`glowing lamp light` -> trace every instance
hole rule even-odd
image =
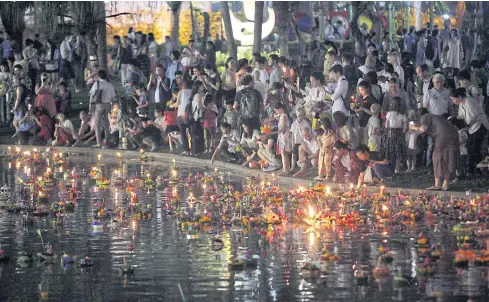
[[[443,17],[446,21],[447,20],[451,18],[450,17],[448,14],[444,14]]]

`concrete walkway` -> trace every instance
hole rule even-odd
[[[155,165],[172,166],[175,159],[176,164],[182,166],[189,166],[197,168],[211,170],[215,168],[231,172],[240,177],[254,176],[264,180],[272,180],[272,173],[243,168],[239,165],[216,161],[212,165],[211,160],[187,156],[183,156],[174,154],[157,152],[146,152],[147,160],[147,164]],[[140,157],[140,153],[136,151],[109,149],[97,149],[85,147],[56,147],[56,150],[74,156],[90,157],[91,159],[101,153],[103,159],[110,162],[118,160],[118,154],[120,154],[124,160],[130,160],[136,163]],[[428,191],[415,189],[395,187],[386,185],[385,190],[393,194],[402,193],[416,195],[422,192],[432,195],[437,195],[445,199],[450,198],[450,196],[459,197],[463,197],[467,196],[467,192],[447,191]],[[279,186],[285,190],[302,186],[306,187],[312,185],[313,181],[307,179],[282,176],[276,176],[278,179]],[[340,185],[328,182],[322,182],[325,186],[329,186],[333,190],[350,190],[349,185]],[[12,146],[13,148],[18,147],[26,151],[37,149],[43,151],[47,147],[37,146]],[[379,192],[381,186],[366,186],[368,193]],[[7,149],[9,145],[0,145],[0,153],[6,153]],[[471,193],[474,198],[476,193]]]

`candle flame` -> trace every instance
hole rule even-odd
[[[309,216],[311,219],[314,215],[315,214],[314,209],[310,204],[309,207]]]

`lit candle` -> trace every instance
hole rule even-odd
[[[141,148],[140,151],[141,154],[144,154],[144,149]]]
[[[12,164],[10,161],[8,164],[8,168],[11,169],[12,168]]]
[[[314,209],[310,204],[309,207],[309,216],[310,218],[314,217],[314,216],[315,212],[314,214]]]
[[[176,166],[176,160],[175,159],[171,160],[173,161],[173,166]]]
[[[101,159],[101,154],[98,154],[97,157],[98,161],[102,160]]]
[[[330,195],[331,191],[331,189],[328,185],[326,188],[326,195]]]
[[[354,187],[353,183],[350,183],[350,187],[349,185],[351,191],[353,191],[353,187]]]
[[[384,188],[383,184],[380,188],[380,195],[382,195],[384,191],[385,186]]]

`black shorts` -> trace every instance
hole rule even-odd
[[[169,125],[171,126],[167,126],[165,132],[167,134],[168,134],[175,131],[179,131],[179,127],[176,125]]]
[[[293,153],[298,159],[299,153],[299,147],[302,145],[300,144],[294,144]]]

